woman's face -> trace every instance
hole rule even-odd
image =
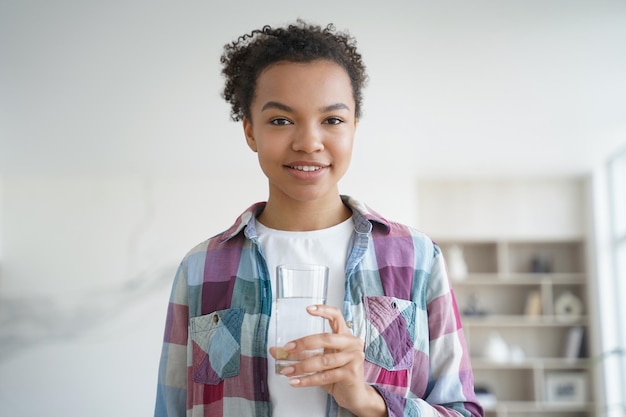
[[[257,152],[260,165],[269,182],[270,199],[284,201],[322,201],[326,198],[336,200],[338,193],[338,182],[348,169],[352,153],[353,141],[357,123],[355,116],[355,106],[350,79],[342,67],[332,61],[319,60],[308,63],[287,62],[274,64],[263,71],[258,77],[255,95],[251,104],[250,119],[244,119],[243,124],[248,144],[253,151]]]

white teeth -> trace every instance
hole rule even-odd
[[[318,166],[294,166],[291,168],[298,170],[306,172],[310,172],[318,170],[322,168]]]

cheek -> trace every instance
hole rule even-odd
[[[265,171],[275,169],[275,166],[282,164],[284,157],[284,152],[280,148],[274,144],[270,144],[264,141],[257,144],[257,158],[261,167]]]
[[[336,143],[332,151],[333,155],[333,161],[335,172],[342,176],[346,173],[351,163],[353,145],[352,147],[352,141],[344,141],[346,142]]]
[[[353,149],[353,144],[354,142],[352,138],[346,138],[336,144],[335,151],[336,153],[341,155],[344,157],[349,159],[351,157]]]

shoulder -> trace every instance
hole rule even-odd
[[[381,247],[386,247],[390,250],[398,250],[399,247],[408,249],[417,254],[421,254],[424,259],[433,259],[439,255],[441,251],[437,243],[430,238],[426,233],[412,226],[392,221],[388,221],[388,230],[386,231],[375,227],[372,231],[372,239]],[[392,245],[388,243],[393,241],[398,243]]]
[[[229,227],[223,231],[193,246],[186,254],[183,259],[182,263],[193,263],[211,257],[216,257],[224,261],[238,257],[247,239],[246,236],[250,233],[245,230],[253,221],[253,220],[264,207],[265,202],[260,202],[252,205],[236,218],[235,222]]]
[[[441,252],[437,244],[425,233],[415,227],[394,221],[388,219],[367,205],[349,196],[343,196],[344,203],[350,207],[354,215],[356,232],[369,233],[378,253],[385,254],[401,253],[405,255],[411,254],[417,256],[421,259],[433,259],[438,256]]]

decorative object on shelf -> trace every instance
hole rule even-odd
[[[579,319],[583,312],[583,304],[582,300],[570,291],[566,290],[557,297],[554,304],[554,314],[560,321],[567,322],[573,322]]]
[[[552,261],[549,255],[544,253],[541,253],[534,256],[531,261],[531,271],[534,273],[552,273]]]
[[[546,375],[545,385],[546,389],[546,401],[550,403],[584,403],[587,399],[587,380],[585,372],[548,372]]]
[[[509,358],[512,363],[523,363],[526,358],[526,355],[524,351],[521,346],[515,345],[510,347],[509,356]]]
[[[479,403],[485,408],[490,408],[494,407],[497,403],[497,399],[494,393],[490,389],[489,387],[480,385],[476,385],[474,389],[475,391],[476,397]]]
[[[574,361],[582,356],[583,346],[584,328],[581,326],[574,326],[569,329],[567,336],[565,340],[563,355],[566,360],[570,361]]]
[[[468,272],[468,268],[466,262],[464,258],[463,249],[461,245],[457,244],[453,244],[447,249],[446,254],[447,266],[450,277],[449,279],[458,281],[466,279]]]
[[[539,317],[542,313],[542,306],[541,293],[537,290],[533,290],[528,293],[526,300],[524,312],[525,315],[531,317]]]
[[[497,332],[492,332],[486,342],[484,352],[484,357],[494,362],[501,363],[506,363],[509,359],[509,349],[507,344],[500,334]]]
[[[475,294],[469,294],[467,306],[462,310],[463,316],[485,316],[487,313],[487,311],[479,309],[478,304],[478,300]]]

